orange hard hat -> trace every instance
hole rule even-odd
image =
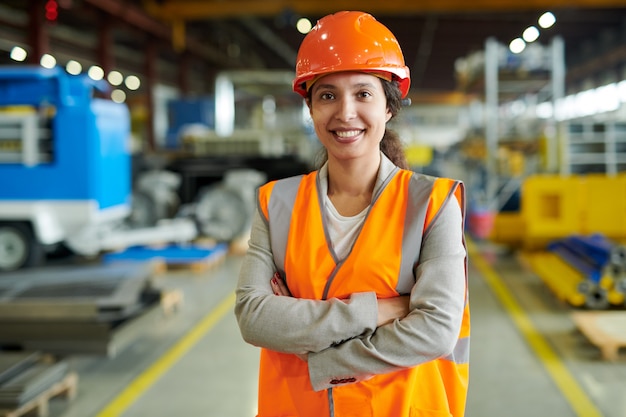
[[[293,84],[293,90],[297,93],[306,98],[307,94],[306,82],[325,74],[343,71],[360,71],[390,76],[394,80],[398,81],[403,99],[407,95],[410,84],[410,74],[409,69],[405,64],[403,55],[399,43],[391,31],[369,14],[356,11],[344,11],[325,16],[319,20],[315,26],[304,38],[298,52],[296,66],[296,74]]]

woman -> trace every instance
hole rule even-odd
[[[399,44],[391,32],[366,12],[341,12],[322,18],[303,41],[298,53],[294,90],[304,97],[326,157],[321,168],[307,175],[271,182],[261,187],[248,250],[239,278],[235,311],[244,340],[261,348],[258,417],[344,417],[463,416],[467,391],[469,336],[469,310],[467,300],[467,259],[463,233],[464,192],[462,183],[448,179],[427,177],[408,171],[399,139],[385,126],[398,112],[411,82]]]

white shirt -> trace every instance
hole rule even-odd
[[[341,260],[347,257],[351,248],[357,237],[369,208],[369,206],[355,216],[342,216],[336,209],[326,193],[324,196],[324,205],[327,212],[327,222],[329,237],[336,255]]]
[[[334,251],[339,260],[345,259],[349,253],[357,237],[370,206],[369,205],[361,212],[354,216],[347,217],[340,215],[328,197],[328,167],[326,162],[320,169],[319,173],[320,179],[320,191],[324,199],[324,207],[326,211],[329,237]],[[387,163],[381,163],[373,192],[373,197],[378,192],[387,176],[392,172],[395,167],[391,162]],[[381,154],[381,161],[387,158]]]

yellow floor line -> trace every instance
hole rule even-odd
[[[586,394],[549,344],[535,327],[529,317],[516,300],[497,273],[493,270],[486,260],[481,256],[474,243],[468,240],[467,244],[470,262],[481,272],[485,281],[510,315],[515,324],[543,364],[577,416],[582,417],[603,417],[600,412]]]
[[[235,294],[231,293],[228,297],[221,302],[217,307],[206,315],[199,324],[193,328],[168,351],[149,368],[132,381],[128,387],[122,392],[97,415],[97,417],[116,417],[121,415],[127,409],[186,353],[228,312],[232,310],[235,300]]]

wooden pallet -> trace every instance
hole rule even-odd
[[[164,290],[161,294],[160,304],[163,311],[166,316],[170,316],[171,315],[180,309],[183,303],[183,291],[176,289],[172,289],[168,290]]]
[[[572,313],[572,317],[574,322],[578,328],[588,339],[591,343],[599,348],[603,359],[613,361],[619,359],[619,348],[626,348],[626,311],[577,311]]]
[[[221,264],[225,260],[226,252],[217,254],[202,260],[194,260],[182,262],[171,262],[164,259],[155,260],[155,274],[163,274],[167,272],[183,271],[187,271],[195,273],[201,273],[215,268]]]
[[[76,373],[70,372],[64,378],[33,399],[13,410],[0,410],[0,417],[19,417],[29,415],[34,415],[38,417],[47,417],[49,414],[49,401],[53,398],[59,396],[63,396],[70,400],[74,399],[77,393],[78,377]]]
[[[249,242],[250,236],[249,232],[232,240],[229,245],[229,253],[237,256],[241,256],[246,254],[249,247]]]

